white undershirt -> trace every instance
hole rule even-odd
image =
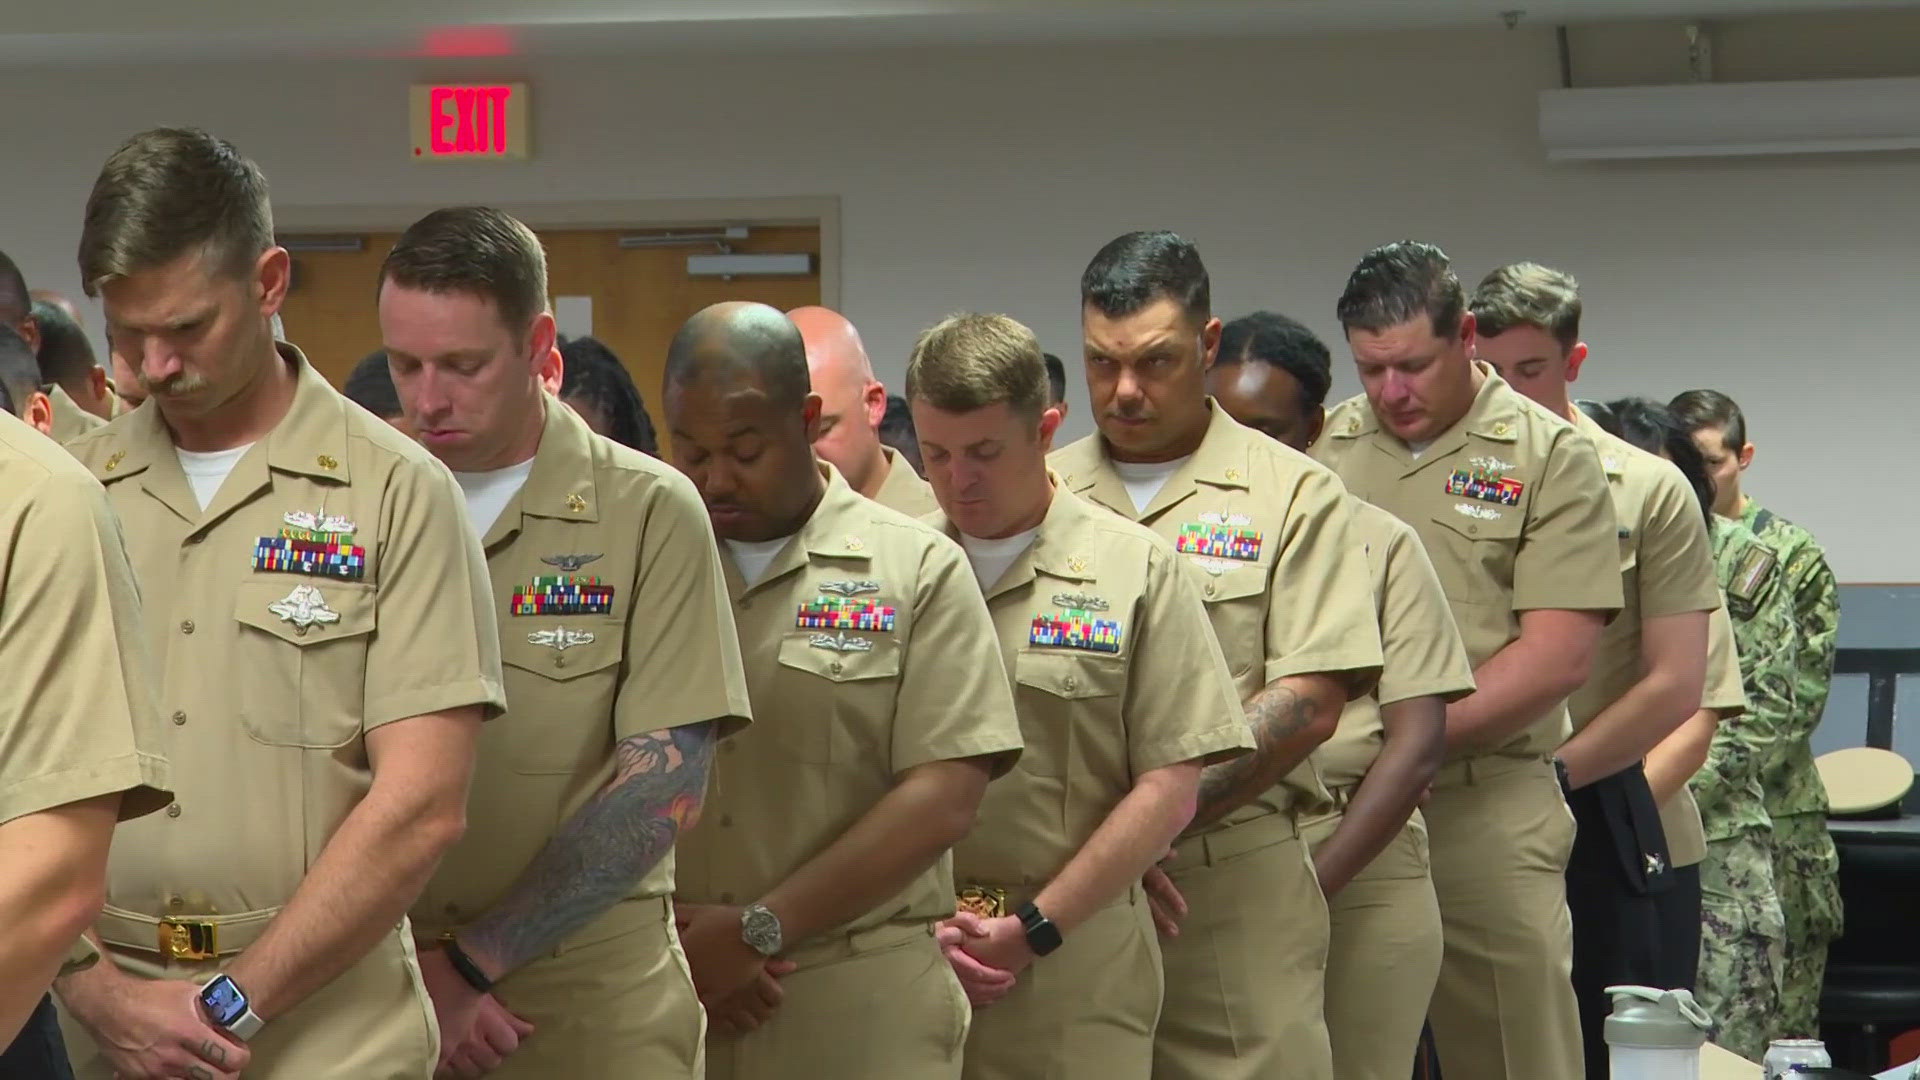
[[[477,538],[484,539],[505,509],[526,483],[535,460],[530,458],[523,462],[500,469],[481,472],[453,472],[454,477],[464,493],[469,523]]]
[[[254,444],[249,443],[229,449],[209,452],[195,452],[175,447],[182,470],[201,510],[205,510],[239,461]]]
[[[1415,442],[1410,442],[1406,444],[1411,458],[1416,461],[1420,460],[1433,444],[1434,440],[1426,440]]]
[[[959,538],[978,581],[983,589],[990,587],[1001,579],[1015,560],[1032,545],[1040,529],[1036,527],[1008,537],[996,539],[983,539],[961,533]]]
[[[763,578],[771,563],[792,538],[792,535],[765,541],[745,541],[726,539],[724,543],[741,574],[743,580],[750,587],[756,584]]]
[[[1138,512],[1144,512],[1171,476],[1190,459],[1190,455],[1165,462],[1140,463],[1113,461],[1114,469],[1122,481]]]

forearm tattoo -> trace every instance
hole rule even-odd
[[[714,723],[704,722],[629,737],[616,745],[617,771],[602,790],[564,823],[522,874],[505,898],[460,935],[467,950],[480,952],[510,970],[548,951],[629,894],[635,885],[670,850],[680,832],[697,818],[713,753]]]
[[[1312,723],[1316,702],[1310,697],[1303,697],[1287,686],[1276,685],[1265,688],[1246,703],[1245,711],[1255,745],[1253,751],[1232,760],[1206,767],[1202,773],[1194,822],[1198,824],[1209,823],[1260,795],[1270,783],[1268,775],[1271,759],[1281,745]]]

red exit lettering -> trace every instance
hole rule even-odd
[[[508,149],[508,138],[506,106],[512,92],[511,86],[463,87],[433,87],[429,93],[429,116],[430,148],[433,155],[505,155]]]

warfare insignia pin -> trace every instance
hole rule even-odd
[[[842,653],[871,651],[874,646],[873,640],[868,638],[850,637],[844,631],[833,635],[822,633],[816,633],[810,636],[808,644],[812,647]]]
[[[1468,459],[1468,466],[1473,469],[1501,475],[1516,468],[1514,464],[1492,456],[1476,456]]]
[[[1087,611],[1108,611],[1109,603],[1102,597],[1079,593],[1053,594],[1051,599],[1053,604],[1064,609],[1075,609]]]
[[[584,566],[600,559],[602,554],[560,554],[541,556],[542,562],[568,573],[576,572]]]
[[[573,646],[593,643],[595,636],[591,631],[577,631],[562,627],[556,627],[552,629],[535,631],[528,634],[527,639],[530,644],[549,647],[557,651],[563,651]]]
[[[315,625],[324,625],[339,622],[341,615],[327,606],[321,593],[312,585],[302,584],[294,587],[287,597],[268,605],[268,611],[303,631]]]
[[[1455,511],[1465,516],[1481,520],[1498,520],[1503,516],[1499,511],[1486,507],[1465,503],[1457,503],[1454,507]]]
[[[1206,524],[1231,528],[1251,526],[1251,519],[1247,516],[1235,513],[1225,512],[1220,513],[1206,512],[1199,516],[1201,522]]]
[[[354,543],[355,522],[345,517],[317,512],[294,511],[283,514],[284,526],[278,535],[257,537],[252,563],[254,569],[361,581],[366,567],[366,549]]]
[[[320,533],[349,534],[357,531],[357,525],[351,520],[343,516],[328,515],[323,511],[311,513],[302,511],[294,511],[283,514],[283,522],[289,527]]]
[[[864,580],[844,580],[824,581],[818,584],[819,592],[835,594],[844,597],[850,597],[861,594],[878,592],[881,586],[877,581]]]

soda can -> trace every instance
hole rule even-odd
[[[1822,1042],[1814,1039],[1787,1039],[1772,1041],[1763,1061],[1763,1080],[1781,1080],[1808,1069],[1831,1067],[1832,1061]]]

